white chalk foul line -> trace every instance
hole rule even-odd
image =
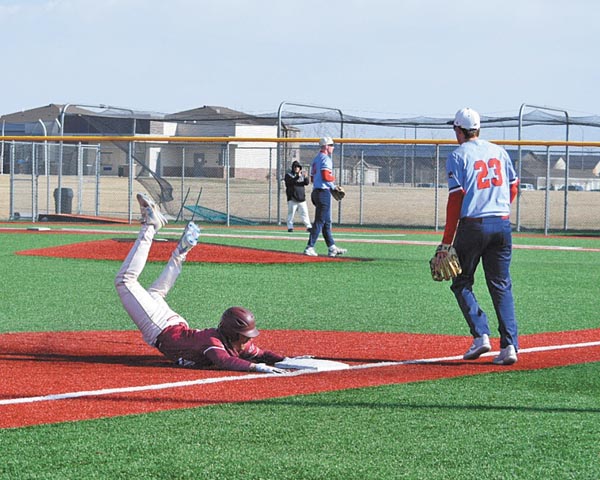
[[[92,396],[101,396],[106,395],[168,389],[207,384],[256,379],[267,377],[263,374],[250,374],[252,375],[219,377],[204,379],[185,381],[140,386],[115,388],[85,391],[71,392],[59,394],[54,394],[42,396],[17,398],[13,399],[0,400],[0,405],[8,405],[70,399]]]
[[[451,361],[464,360],[462,355],[455,356],[409,360],[394,362],[382,362],[371,364],[364,364],[351,367],[351,369],[363,369],[379,367],[394,366],[420,364],[437,363]],[[596,341],[592,342],[587,342],[571,344],[534,347],[519,349],[519,355],[526,353],[533,353],[547,351],[560,350],[578,348],[584,348],[600,346],[600,341]],[[486,357],[495,356],[500,353],[497,351],[492,351],[481,355],[481,357]]]
[[[402,233],[390,234],[392,233],[344,232],[337,232],[335,237],[340,237],[344,242],[353,243],[381,244],[398,245],[437,246],[440,241],[412,240],[403,240],[383,237],[402,237],[408,235]],[[286,240],[295,241],[304,239],[303,235],[294,234],[290,235],[285,232],[279,232],[275,234],[262,234],[253,232],[272,232],[271,230],[244,230],[231,233],[214,233],[203,231],[201,237],[270,240]],[[548,245],[530,245],[513,243],[513,249],[534,250],[588,252],[600,253],[600,248],[572,246]],[[61,227],[55,228],[55,232],[95,233],[104,234],[131,234],[138,231],[131,229],[103,229],[84,227]],[[161,230],[161,236],[179,237],[184,227],[168,227]],[[27,227],[0,227],[0,231],[20,229],[27,232]],[[252,232],[247,234],[243,232]]]
[[[240,381],[246,381],[260,378],[265,379],[285,378],[295,376],[322,373],[314,370],[300,370],[282,375],[251,374],[240,376],[228,376],[150,385],[82,391],[31,397],[26,397],[0,400],[0,406],[32,403],[39,402],[65,400],[78,398],[140,392],[145,391],[161,390],[217,383]],[[381,362],[351,366],[343,371],[407,365],[435,363],[462,360],[462,355],[454,356],[408,360],[393,362]],[[600,347],[600,341],[535,347],[520,349],[519,354],[579,348]],[[495,356],[500,352],[483,353],[482,357]]]

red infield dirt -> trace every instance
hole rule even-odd
[[[304,262],[325,262],[356,261],[360,259],[348,257],[336,257],[332,258],[325,256],[311,257],[298,253],[294,253],[228,246],[202,243],[200,248],[193,249],[188,253],[187,262],[223,263],[297,263],[300,259]],[[132,246],[134,239],[109,239],[107,240],[92,241],[52,247],[15,252],[19,255],[106,260],[124,260]],[[155,241],[152,245],[148,261],[167,261],[176,245],[176,241]]]
[[[0,376],[2,383],[0,394],[0,429],[204,406],[229,402],[240,402],[354,388],[432,380],[444,378],[521,370],[529,370],[600,361],[600,329],[521,336],[520,362],[510,367],[494,366],[489,355],[474,361],[461,361],[460,356],[469,345],[470,338],[424,334],[296,331],[263,331],[257,342],[260,346],[277,351],[289,356],[307,354],[348,363],[352,368],[344,370],[296,375],[263,375],[224,371],[182,369],[169,364],[156,350],[145,345],[137,331],[102,331],[17,333],[0,335]],[[424,359],[429,362],[390,365],[380,362],[399,362]],[[497,351],[498,345],[496,340],[492,345]]]

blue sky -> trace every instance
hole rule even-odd
[[[0,0],[0,37],[2,41],[1,114],[57,103],[106,104],[135,109],[168,113],[209,105],[219,105],[252,113],[275,112],[282,101],[332,106],[350,114],[376,117],[431,116],[452,116],[458,108],[469,105],[485,115],[516,114],[522,103],[565,108],[574,116],[600,113],[600,65],[597,48],[600,6],[596,0],[492,0],[475,2],[471,0],[19,0]]]

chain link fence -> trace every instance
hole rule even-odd
[[[53,214],[63,214],[136,220],[138,208],[133,194],[146,190],[172,219],[224,223],[229,225],[263,223],[285,226],[287,207],[283,178],[295,159],[307,169],[318,150],[314,145],[298,143],[259,145],[236,142],[232,143],[213,143],[183,144],[139,141],[112,145],[63,144],[47,142],[4,142],[5,175],[0,175],[0,185],[9,179],[9,202],[1,211],[2,218],[41,221]],[[333,217],[336,224],[419,228],[444,228],[447,192],[444,158],[456,146],[419,144],[376,144],[342,143],[337,146],[334,156],[335,176],[347,191],[346,199],[334,206]],[[525,145],[520,149],[506,147],[520,174],[523,187],[513,207],[512,220],[517,230],[556,231],[599,230],[596,211],[600,208],[599,146],[569,152],[564,146],[537,146],[529,148]],[[118,155],[121,159],[117,171],[107,167],[106,157]]]
[[[98,202],[98,197],[101,175],[99,159],[99,145],[64,145],[46,142],[9,142],[5,147],[5,158],[8,174],[3,176],[10,178],[10,198],[8,212],[8,219],[28,218],[35,221],[44,215],[58,213],[100,216],[101,208]]]

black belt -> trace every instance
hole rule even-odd
[[[508,215],[500,217],[465,217],[461,218],[461,221],[472,223],[482,223],[484,219],[494,219],[507,220],[511,217]]]

